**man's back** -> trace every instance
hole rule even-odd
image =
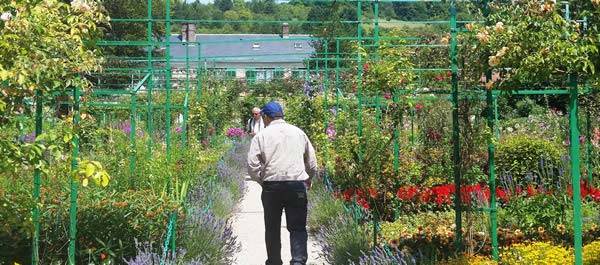
[[[264,168],[262,171],[264,175],[260,176],[260,181],[303,181],[308,179],[313,170],[316,170],[316,160],[314,157],[314,150],[307,136],[302,130],[295,126],[287,123],[283,120],[274,120],[271,124],[253,138],[250,152],[254,152],[258,156],[255,162],[262,162]]]

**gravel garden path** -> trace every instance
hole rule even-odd
[[[261,187],[256,182],[247,180],[247,190],[238,210],[235,214],[233,226],[233,230],[242,246],[241,251],[236,254],[236,265],[263,265],[266,259],[266,252],[264,240],[264,231],[263,210],[260,198],[261,192]],[[291,258],[289,242],[289,233],[286,228],[285,217],[283,215],[281,229],[282,251],[282,256],[283,264],[288,264]],[[326,263],[319,259],[319,249],[313,238],[309,234],[308,251],[308,264],[315,265],[322,265]]]

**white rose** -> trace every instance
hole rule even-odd
[[[13,16],[12,15],[10,12],[5,12],[1,14],[0,17],[1,20],[6,22],[12,19]]]

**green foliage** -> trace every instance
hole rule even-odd
[[[530,0],[520,3],[507,4],[501,1],[493,3],[487,26],[472,26],[471,40],[476,40],[477,45],[473,47],[480,56],[480,63],[472,63],[468,65],[476,72],[482,73],[486,64],[493,69],[500,69],[501,75],[500,80],[488,82],[487,87],[496,86],[513,89],[524,85],[535,86],[564,85],[568,79],[566,74],[593,75],[595,71],[595,65],[592,60],[593,56],[597,56],[598,50],[591,35],[584,35],[579,23],[565,19],[562,13],[562,8],[550,1],[537,1]]]
[[[222,135],[229,125],[239,126],[239,123],[235,122],[240,120],[239,96],[242,88],[240,84],[232,81],[228,83],[209,83],[216,85],[202,91],[202,95],[199,100],[192,101],[190,108],[189,121],[190,131],[202,139],[206,139],[216,134]],[[248,108],[247,112],[251,112]]]
[[[310,208],[308,219],[308,226],[310,231],[318,231],[319,228],[330,224],[340,212],[344,212],[344,205],[341,200],[336,199],[325,189],[324,185],[322,185],[320,180],[315,180],[308,196]]]
[[[75,1],[71,6],[56,0],[49,1],[3,1],[0,5],[0,11],[9,13],[11,18],[6,21],[0,21],[0,81],[3,85],[3,92],[0,96],[0,104],[5,106],[0,114],[0,124],[4,123],[7,116],[20,113],[30,113],[34,95],[37,91],[39,98],[49,98],[52,92],[68,91],[74,87],[86,89],[90,83],[80,77],[81,74],[97,71],[100,64],[99,51],[93,46],[94,42],[101,34],[99,24],[107,22],[107,18],[102,12],[97,1]]]
[[[176,209],[176,204],[167,197],[153,194],[146,191],[130,191],[126,193],[116,192],[101,188],[90,188],[80,193],[78,204],[78,235],[77,239],[78,263],[88,263],[100,260],[101,253],[110,257],[110,259],[117,260],[134,255],[136,250],[132,239],[158,242],[162,237],[165,228],[163,224],[166,220],[168,211]],[[30,217],[30,210],[33,205],[33,201],[29,189],[30,184],[23,179],[13,182],[12,187],[6,186],[0,187],[0,193],[4,194],[0,200],[0,215],[4,221],[0,233],[0,262],[18,262],[22,264],[30,264],[30,232],[33,227]],[[66,242],[68,242],[69,212],[69,192],[66,184],[67,177],[50,185],[46,184],[42,190],[42,202],[40,206],[42,214],[40,247],[42,262],[49,264],[67,260]]]
[[[368,94],[378,95],[381,93],[390,93],[399,88],[403,88],[412,83],[416,77],[415,72],[408,70],[415,67],[410,57],[411,50],[398,45],[406,44],[405,42],[397,41],[382,41],[378,49],[374,52],[368,53],[366,49],[362,48],[359,51],[364,58],[368,58],[363,66],[357,66],[363,68],[363,77],[365,82],[363,89]],[[391,36],[396,36],[400,35],[397,32],[389,34]]]
[[[317,239],[322,247],[322,253],[325,261],[331,264],[348,264],[352,262],[357,262],[360,257],[370,249],[368,227],[364,226],[353,220],[349,214],[340,213],[327,225],[321,228],[317,235]]]
[[[503,227],[508,227],[514,229],[519,229],[524,232],[527,236],[535,237],[539,237],[538,228],[543,228],[549,230],[553,229],[560,225],[564,225],[567,221],[566,210],[569,206],[570,202],[564,198],[550,195],[542,194],[530,197],[517,197],[511,200],[509,204],[499,210],[499,223]]]
[[[524,135],[515,135],[503,137],[498,145],[496,155],[496,166],[498,172],[506,172],[512,174],[517,182],[521,183],[525,183],[525,176],[532,173],[540,172],[540,164],[543,163],[545,169],[554,170],[558,168],[561,162],[561,154],[563,153],[560,146],[553,142],[533,136]],[[545,183],[554,183],[552,179],[544,179]],[[548,178],[544,173],[541,177]]]

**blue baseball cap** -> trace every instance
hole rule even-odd
[[[274,101],[272,101],[268,103],[261,109],[261,113],[271,118],[282,117],[284,116],[283,109],[280,104]]]

